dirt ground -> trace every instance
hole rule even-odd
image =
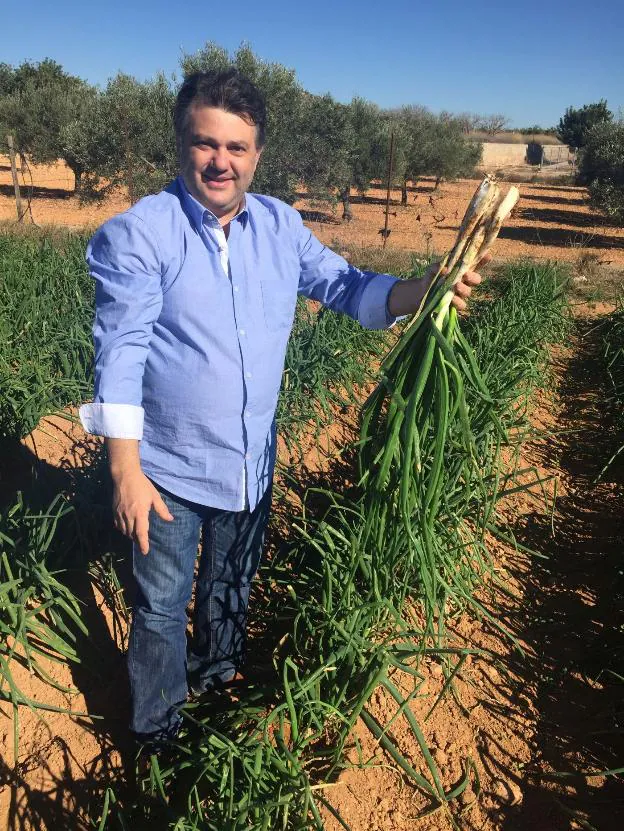
[[[619,268],[624,267],[624,228],[615,228],[588,207],[586,189],[567,185],[553,184],[546,169],[535,182],[535,168],[525,167],[506,171],[506,175],[515,180],[526,179],[526,183],[518,183],[522,197],[512,216],[501,232],[496,247],[496,258],[511,259],[522,257],[596,263]],[[425,178],[409,187],[407,206],[400,206],[400,191],[391,191],[388,249],[440,253],[450,249],[467,203],[478,183],[474,180],[461,180],[442,184],[436,191],[433,179]],[[73,228],[94,228],[110,217],[126,209],[129,205],[126,194],[120,193],[98,205],[82,205],[73,194],[73,174],[63,163],[48,166],[34,166],[23,175],[27,185],[32,185],[31,210],[25,221],[33,220],[39,225],[60,225]],[[381,246],[385,215],[385,188],[380,185],[371,189],[363,196],[353,192],[353,221],[343,223],[341,206],[310,202],[303,192],[294,205],[302,212],[305,222],[323,242],[333,248]],[[17,216],[8,158],[0,156],[0,220],[13,221]]]
[[[617,734],[621,709],[621,686],[613,685],[605,672],[615,639],[622,636],[622,610],[612,606],[614,561],[620,562],[624,530],[623,492],[610,477],[598,484],[593,483],[605,451],[603,394],[591,333],[609,305],[583,302],[575,308],[580,330],[567,345],[553,349],[553,374],[537,397],[532,419],[540,432],[525,447],[519,463],[549,481],[533,495],[508,496],[501,511],[521,543],[549,557],[543,561],[492,539],[490,548],[498,576],[510,593],[499,598],[494,614],[516,639],[515,644],[488,621],[465,612],[449,622],[450,643],[480,652],[467,658],[455,678],[453,691],[435,704],[445,680],[440,659],[425,660],[422,679],[412,704],[446,792],[452,790],[468,772],[469,785],[448,811],[427,814],[428,800],[396,770],[361,723],[355,731],[349,758],[370,763],[365,769],[349,769],[323,792],[354,831],[447,831],[455,826],[472,831],[558,831],[583,827],[619,831],[624,808],[624,786],[618,777],[551,779],[553,772],[596,771],[621,766],[624,747]],[[10,718],[0,721],[0,827],[12,831],[87,830],[107,780],[133,765],[127,734],[128,696],[124,659],[127,619],[112,615],[106,599],[111,590],[102,574],[94,574],[81,589],[91,633],[82,653],[89,656],[85,666],[50,665],[51,675],[69,691],[54,691],[19,668],[16,681],[32,698],[75,710],[76,716],[46,712],[45,717],[20,708],[18,764],[14,767]],[[65,419],[48,418],[23,443],[24,451],[49,469],[77,476],[97,451],[97,443]],[[424,775],[428,775],[416,739],[401,716],[391,726],[391,734],[404,756]],[[371,699],[371,714],[385,724],[397,708],[379,691]],[[397,672],[393,680],[405,695],[413,691],[414,680]],[[312,471],[324,466],[323,456],[308,454],[305,465]],[[325,811],[327,831],[338,831],[340,825]],[[485,591],[481,598],[488,606],[492,600]],[[615,743],[621,754],[613,758]]]
[[[552,349],[553,376],[537,394],[531,420],[539,432],[524,447],[517,467],[531,469],[526,481],[539,477],[545,485],[505,499],[499,514],[514,530],[518,542],[538,552],[537,557],[490,538],[489,545],[499,576],[510,595],[497,598],[493,608],[487,591],[479,597],[515,640],[515,644],[489,621],[466,612],[449,624],[450,644],[482,652],[468,658],[455,677],[454,690],[431,711],[445,684],[440,659],[431,660],[411,705],[447,793],[457,786],[474,764],[469,785],[458,798],[459,804],[428,815],[427,799],[394,769],[362,723],[354,734],[364,750],[352,751],[352,761],[373,762],[375,767],[346,770],[326,795],[354,831],[450,831],[455,827],[472,831],[561,831],[581,828],[617,831],[624,816],[624,782],[621,777],[571,775],[580,771],[591,773],[623,767],[624,743],[620,737],[621,687],[610,674],[613,656],[621,653],[622,585],[613,584],[624,540],[624,494],[620,485],[622,472],[612,471],[600,482],[595,481],[608,452],[601,372],[596,362],[596,324],[612,308],[607,303],[580,303],[575,309],[578,329],[568,345]],[[401,752],[419,773],[431,780],[413,733],[402,716],[393,723],[390,732]],[[378,692],[370,709],[379,722],[386,725],[396,713],[396,703]],[[405,696],[414,690],[414,680],[397,672],[394,680]],[[341,825],[326,811],[327,831],[339,831]]]
[[[412,705],[447,791],[456,786],[468,770],[470,784],[451,808],[454,823],[471,831],[557,831],[579,827],[619,831],[624,810],[624,788],[619,777],[551,779],[553,772],[596,771],[622,766],[621,691],[608,676],[609,652],[624,628],[611,581],[624,536],[624,504],[620,478],[594,484],[605,450],[603,392],[591,333],[609,307],[583,302],[575,308],[580,331],[567,346],[553,350],[554,377],[537,399],[533,420],[549,435],[533,438],[523,452],[525,462],[549,479],[544,495],[510,497],[502,510],[521,543],[549,556],[545,561],[493,540],[491,548],[498,574],[510,590],[495,612],[516,638],[516,646],[489,622],[465,613],[449,624],[452,643],[483,651],[467,659],[456,676],[453,695],[446,695],[426,718],[445,682],[441,662],[432,658]],[[34,699],[75,711],[75,716],[20,710],[18,759],[15,766],[10,710],[0,717],[0,827],[12,831],[86,831],[101,800],[103,783],[134,764],[127,735],[128,695],[124,658],[128,618],[112,614],[107,599],[115,588],[98,572],[81,587],[91,638],[80,647],[87,659],[82,667],[52,664],[49,672],[64,690],[52,690],[23,669],[16,669],[18,685]],[[496,245],[496,258],[532,257],[570,261],[593,285],[605,267],[624,268],[624,230],[611,227],[588,208],[584,189],[540,182],[519,185],[522,199]],[[453,827],[450,814],[441,811],[425,817],[428,801],[393,768],[362,725],[358,725],[350,758],[372,759],[376,766],[346,771],[324,794],[355,831],[444,831]],[[424,179],[409,190],[407,208],[398,204],[400,193],[392,192],[389,249],[439,253],[451,246],[462,212],[477,183],[469,180],[443,184],[436,192],[433,181]],[[306,222],[323,241],[339,250],[380,246],[384,215],[384,191],[373,187],[363,198],[354,194],[352,222],[340,222],[340,211],[302,199],[296,203]],[[128,206],[123,194],[98,206],[81,207],[72,194],[71,175],[62,165],[33,170],[32,218],[38,223],[91,228]],[[49,476],[74,477],[97,456],[98,446],[66,419],[49,418],[23,444],[23,453]],[[402,717],[393,724],[392,733],[405,757],[423,774],[422,755]],[[16,211],[6,162],[0,158],[0,220],[13,220]],[[386,722],[392,710],[384,695],[375,694],[370,712]],[[411,691],[406,676],[393,679],[405,694]],[[328,831],[339,827],[327,812]],[[319,459],[308,458],[309,467],[319,469]],[[611,756],[618,741],[619,757]]]

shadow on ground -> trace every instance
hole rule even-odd
[[[29,199],[32,197],[54,199],[68,199],[75,195],[73,190],[56,187],[21,185],[22,199]],[[13,185],[0,184],[0,195],[2,196],[14,198],[15,192]]]
[[[521,241],[529,244],[579,248],[584,247],[611,249],[617,249],[624,248],[624,237],[617,237],[594,233],[562,228],[548,228],[533,226],[516,226],[512,227],[503,227],[499,235],[500,239],[507,239]]]
[[[519,542],[548,555],[548,559],[534,559],[531,571],[522,577],[526,587],[524,608],[516,623],[516,634],[535,648],[535,657],[517,658],[517,672],[534,683],[539,718],[534,739],[534,761],[523,773],[523,802],[510,810],[502,827],[507,831],[564,831],[575,818],[583,827],[609,831],[620,830],[624,813],[624,784],[621,776],[589,778],[579,774],[623,767],[624,761],[624,733],[621,726],[624,715],[624,579],[622,565],[624,518],[622,495],[624,467],[613,468],[601,482],[594,482],[613,450],[609,419],[603,402],[606,381],[599,357],[600,333],[595,320],[580,320],[569,363],[559,367],[559,395],[564,406],[553,436],[535,443],[532,452],[547,469],[558,470],[566,491],[557,501],[553,519],[538,513],[527,516],[516,532]],[[568,774],[564,779],[553,774]]]
[[[3,439],[0,484],[0,509],[14,504],[18,490],[32,512],[44,511],[55,497],[64,493],[74,509],[59,522],[50,554],[50,567],[63,568],[62,580],[82,603],[81,616],[89,634],[76,633],[75,649],[80,662],[71,665],[72,683],[83,696],[86,715],[72,717],[79,728],[94,737],[100,750],[85,762],[78,738],[71,741],[51,733],[46,741],[13,766],[11,759],[0,760],[0,787],[9,786],[11,795],[7,831],[66,828],[78,831],[94,828],[93,820],[100,815],[106,789],[111,787],[120,803],[128,808],[137,800],[136,749],[128,730],[130,702],[125,656],[133,591],[130,542],[112,529],[111,489],[103,450],[87,443],[75,448],[83,467],[56,467],[39,458],[16,439]],[[290,628],[290,619],[275,619],[274,597],[270,597],[269,581],[259,580],[254,587],[249,628],[249,657],[247,673],[255,700],[269,704],[281,679],[273,667],[273,654],[283,634]],[[278,499],[275,517],[269,532],[267,564],[285,544],[277,527],[280,515],[285,516]],[[212,704],[206,700],[198,711],[209,718]]]

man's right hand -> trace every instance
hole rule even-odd
[[[110,466],[114,489],[113,494],[113,503],[114,523],[116,528],[134,541],[143,555],[149,554],[149,513],[152,508],[163,520],[170,521],[174,519],[156,488],[141,470],[138,449],[138,441],[130,439],[107,439],[106,443],[109,455]]]

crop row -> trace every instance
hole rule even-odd
[[[360,718],[422,796],[423,810],[444,810],[451,815],[453,802],[471,782],[472,768],[468,763],[461,781],[447,791],[409,704],[423,680],[421,659],[437,657],[450,680],[470,650],[447,647],[444,637],[444,615],[467,603],[495,621],[494,613],[474,597],[485,576],[496,583],[486,543],[488,533],[496,533],[495,504],[509,489],[501,467],[501,448],[515,441],[526,423],[524,403],[543,370],[544,343],[560,337],[566,325],[562,295],[554,269],[525,267],[509,271],[500,299],[483,304],[465,328],[466,343],[489,385],[488,394],[466,387],[470,426],[476,442],[477,457],[467,482],[458,433],[463,428],[454,412],[451,417],[442,470],[447,498],[434,525],[436,562],[423,562],[411,554],[403,527],[392,521],[371,524],[369,494],[364,483],[343,493],[317,490],[309,495],[315,511],[304,510],[292,526],[289,545],[278,552],[262,573],[264,617],[285,629],[273,655],[281,679],[270,689],[258,683],[235,704],[196,703],[186,708],[184,732],[168,757],[152,758],[150,777],[136,805],[119,806],[111,789],[107,796],[101,827],[113,827],[113,817],[128,823],[141,820],[173,829],[224,829],[323,828],[321,807],[337,816],[323,791],[344,765],[344,748],[356,722]],[[424,771],[416,768],[393,739],[388,726],[397,719],[405,719],[423,753]],[[379,723],[366,707],[372,694],[381,685],[397,708],[388,725]],[[429,597],[423,570],[434,570],[445,590]],[[397,670],[413,679],[413,690],[406,694],[395,679]],[[396,500],[388,493],[390,512]],[[348,819],[336,817],[346,829]],[[421,532],[414,521],[414,537]]]
[[[605,320],[601,329],[602,345],[602,358],[608,381],[606,403],[613,417],[618,447],[605,466],[603,473],[611,466],[624,450],[623,438],[624,434],[624,299],[620,295],[615,311]]]
[[[469,380],[459,388],[464,404],[450,407],[441,449],[434,407],[423,408],[421,459],[427,471],[437,458],[440,500],[427,531],[419,518],[419,500],[410,508],[411,534],[406,534],[399,501],[390,490],[376,505],[357,471],[357,456],[367,450],[358,444],[345,454],[348,486],[308,494],[299,513],[290,523],[289,539],[275,549],[260,576],[256,615],[273,635],[275,675],[269,683],[257,683],[238,701],[193,703],[186,708],[184,734],[167,756],[155,759],[134,804],[118,798],[123,783],[110,783],[101,813],[92,820],[100,830],[144,822],[171,829],[225,829],[322,828],[321,806],[332,812],[323,788],[344,766],[344,747],[359,717],[423,796],[423,807],[447,811],[469,783],[473,770],[467,764],[462,781],[447,791],[408,703],[419,692],[423,656],[440,660],[449,682],[470,650],[449,649],[444,638],[444,617],[467,603],[496,623],[494,607],[474,595],[486,576],[493,587],[497,580],[487,548],[488,533],[510,534],[496,525],[496,503],[511,488],[500,457],[504,446],[516,445],[526,424],[526,402],[543,369],[545,343],[560,338],[567,322],[556,270],[549,267],[516,266],[495,287],[496,298],[480,303],[462,328],[461,356]],[[83,240],[71,238],[58,242],[0,237],[3,273],[11,275],[10,310],[0,320],[9,337],[1,348],[3,381],[11,391],[9,404],[2,414],[2,435],[16,437],[29,431],[43,414],[85,399],[91,382],[90,326],[92,289],[82,261]],[[86,494],[72,493],[38,514],[20,503],[3,509],[0,623],[12,650],[1,654],[0,690],[14,705],[29,704],[11,682],[11,659],[33,660],[36,672],[41,653],[63,660],[78,660],[71,644],[83,624],[74,613],[77,601],[48,561],[59,522],[65,522]],[[315,316],[301,303],[289,349],[278,421],[289,446],[295,448],[304,432],[357,402],[357,389],[370,382],[390,336],[365,332],[350,321],[323,312]],[[372,693],[380,684],[396,703],[395,718],[405,718],[423,753],[423,768],[414,765],[366,707]],[[73,535],[86,563],[96,555],[89,549],[94,533]],[[399,670],[413,680],[413,690],[406,694],[394,675]],[[9,340],[16,321],[26,340]],[[464,439],[469,428],[472,456],[467,464]]]

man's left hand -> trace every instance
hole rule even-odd
[[[439,263],[435,263],[428,268],[423,277],[397,282],[392,289],[388,302],[388,311],[394,318],[415,313],[419,310],[424,294],[438,272]],[[475,270],[466,272],[454,288],[454,296],[451,304],[459,311],[465,311],[467,307],[467,301],[471,294],[474,287],[482,283],[482,277],[477,270],[491,260],[491,256],[486,253],[475,266]]]
[[[472,292],[473,287],[477,286],[483,281],[481,276],[476,270],[466,272],[460,281],[455,285],[454,289],[455,295],[452,301],[452,305],[461,313],[467,309],[467,302]],[[478,268],[490,261],[491,256],[487,253],[474,268]]]

